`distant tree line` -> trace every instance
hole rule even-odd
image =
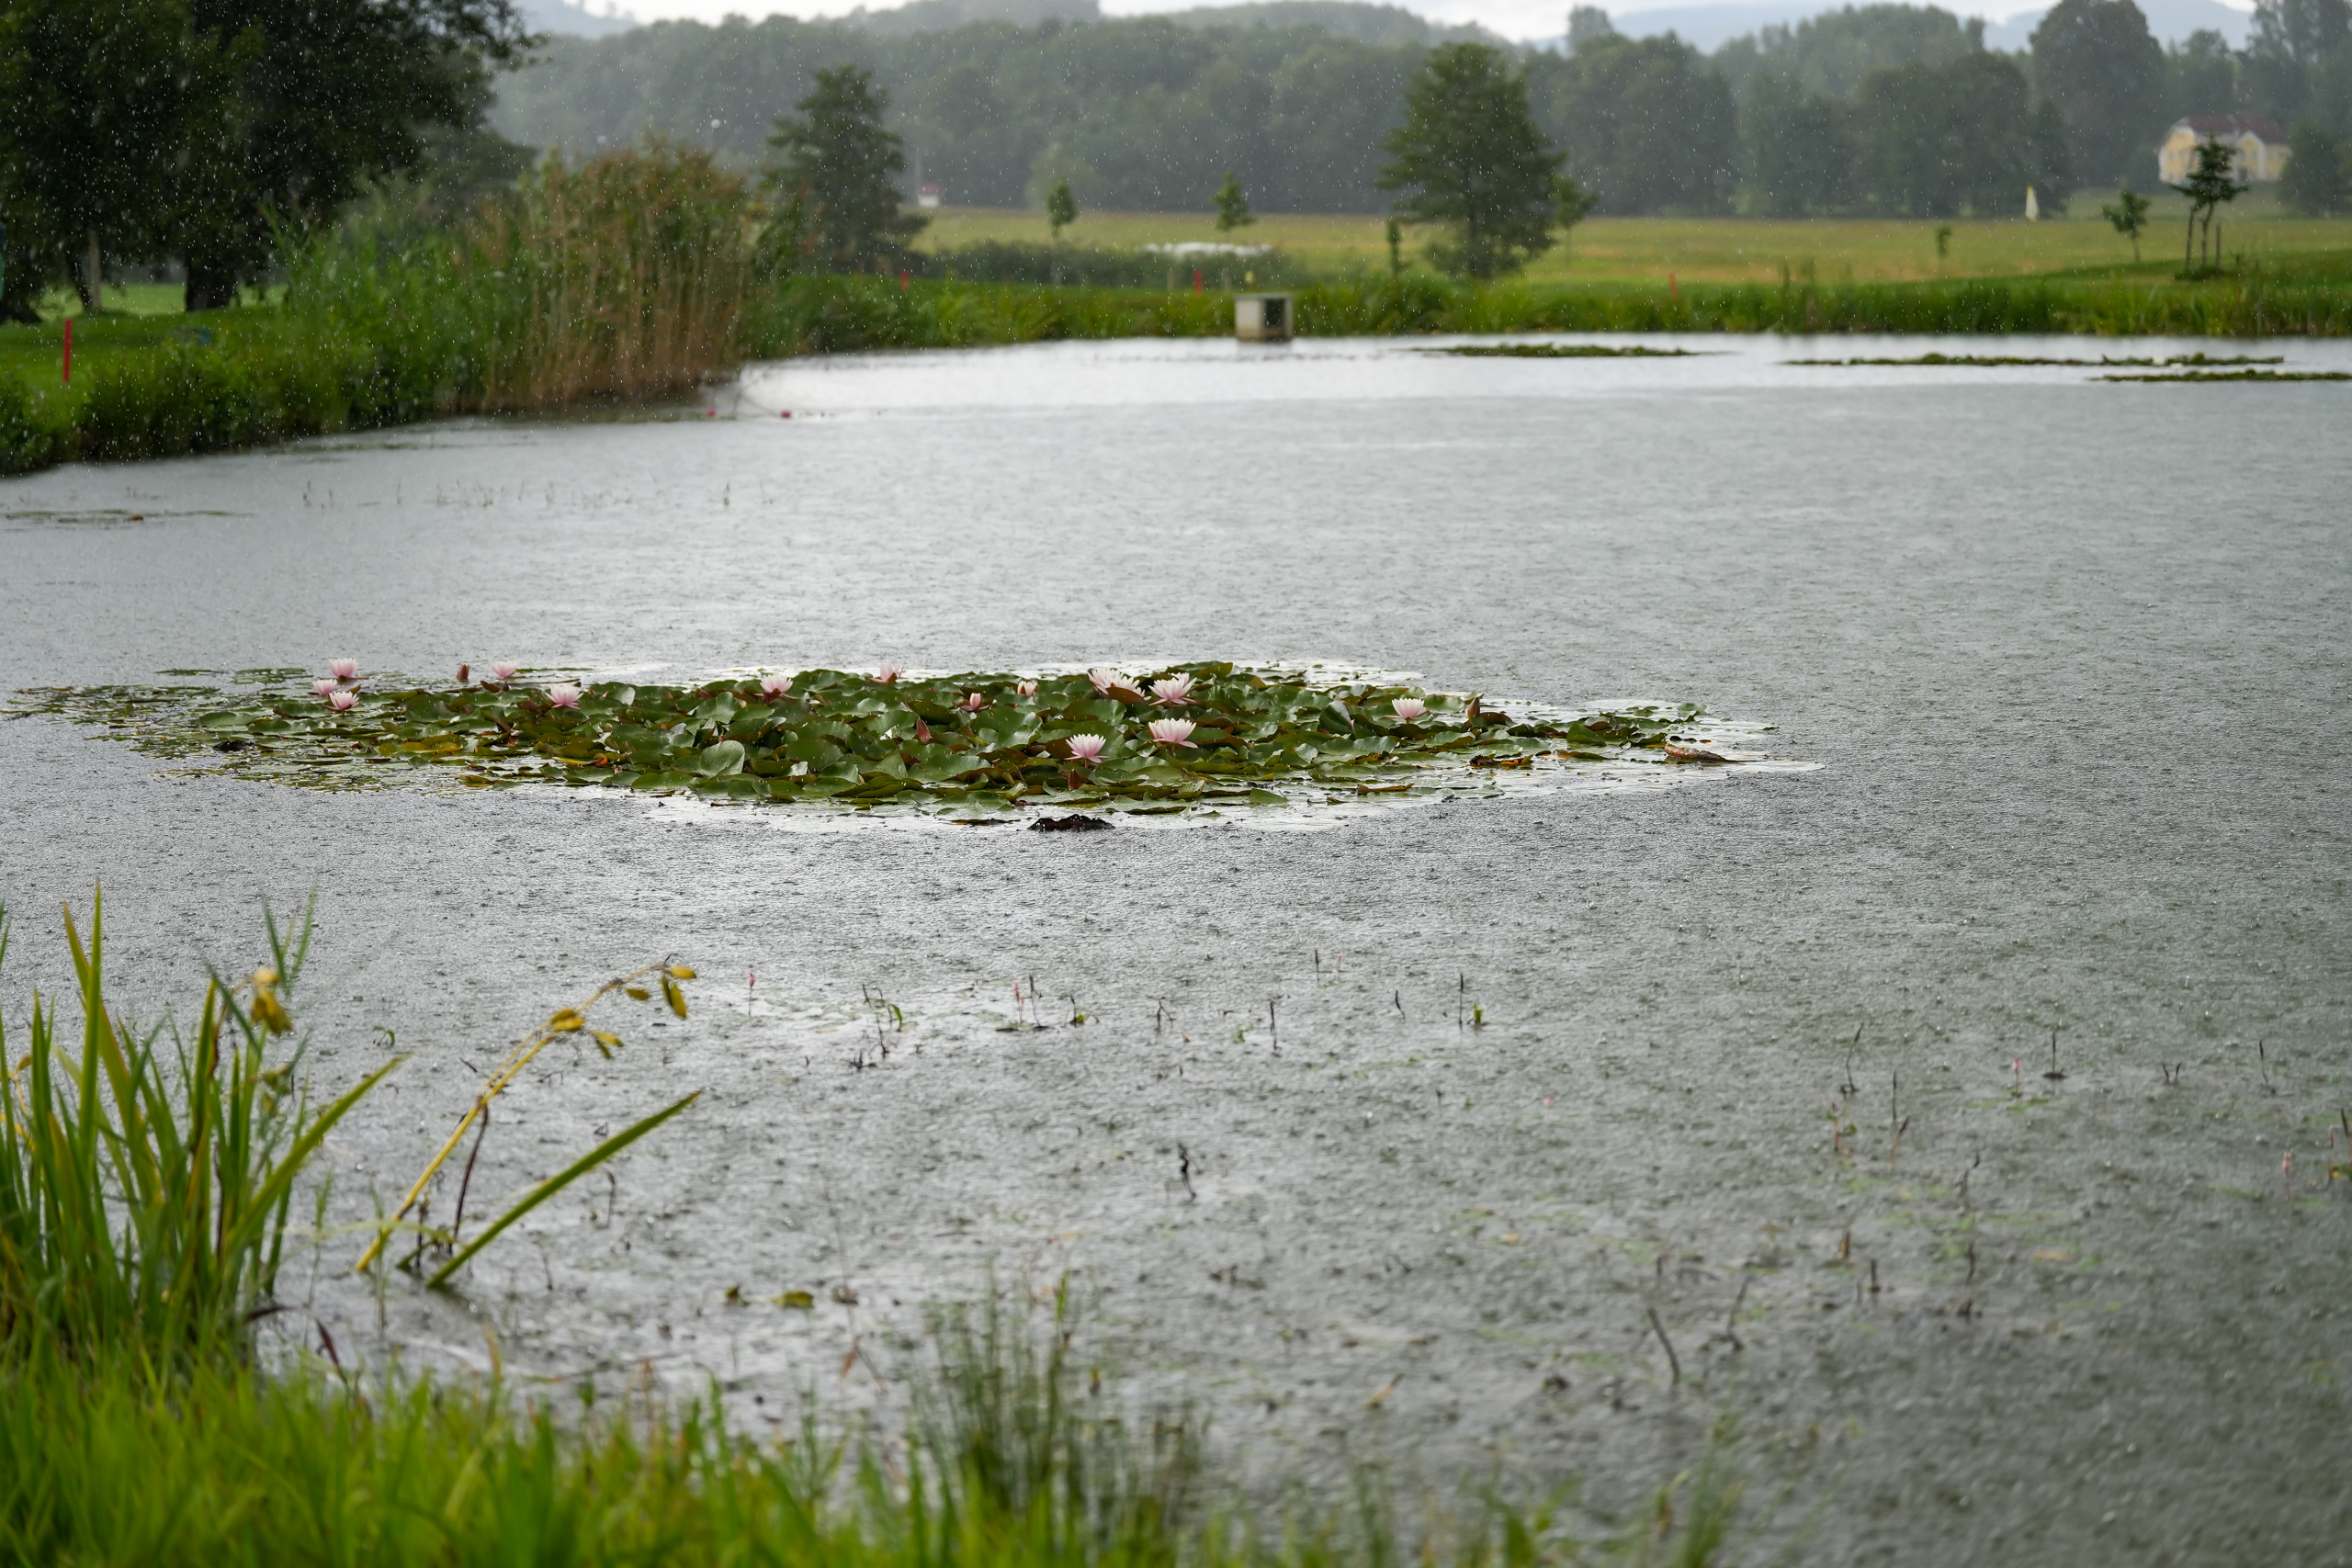
[[[177,265],[190,309],[216,308],[266,275],[279,243],[405,178],[457,194],[514,180],[538,147],[582,154],[651,134],[709,148],[746,168],[768,156],[772,127],[833,72],[822,108],[889,132],[855,153],[901,197],[935,183],[956,203],[1154,209],[1404,212],[1449,227],[1464,271],[1506,270],[1583,213],[2005,214],[2018,211],[2029,186],[2054,210],[2076,183],[2153,179],[2153,152],[2165,127],[2185,114],[2255,109],[2294,128],[2287,198],[2312,211],[2352,206],[2352,0],[2259,0],[2245,51],[2208,32],[2160,48],[2133,0],[2058,0],[2018,55],[1985,50],[1980,27],[1933,6],[1853,6],[1735,41],[1709,56],[1673,38],[1622,38],[1598,8],[1575,11],[1567,50],[1503,51],[1409,33],[1401,12],[1329,0],[1287,0],[1264,26],[1205,25],[1200,17],[895,31],[854,22],[667,23],[594,42],[529,39],[510,0],[0,0],[0,213],[6,263],[0,314],[25,320],[46,289],[68,282],[85,295],[129,264]],[[1510,164],[1509,209],[1469,207],[1402,170],[1465,164],[1444,116],[1413,108],[1434,70],[1487,107],[1454,128]],[[856,254],[814,203],[782,214],[817,254]],[[791,191],[822,186],[819,140],[780,142]],[[503,80],[492,109],[493,73],[543,56]],[[1362,10],[1355,37],[1332,20]]]
[[[1446,42],[1430,51],[1406,88],[1403,121],[1385,140],[1379,186],[1396,199],[1388,228],[1392,258],[1399,247],[1399,219],[1435,229],[1429,257],[1442,270],[1482,282],[1517,270],[1589,213],[1590,197],[1560,169],[1566,157],[1545,138],[1531,109],[1528,75],[1501,50],[1478,42]],[[760,182],[767,197],[754,252],[768,275],[909,271],[922,263],[907,247],[927,220],[903,210],[896,179],[906,166],[903,139],[885,122],[889,101],[867,69],[853,64],[819,70],[813,89],[767,137],[773,156]],[[1080,206],[1068,178],[1057,178],[1043,202],[1053,238],[1047,259],[1047,282],[1060,283],[1060,232],[1079,217]],[[1213,197],[1218,231],[1230,234],[1257,221],[1237,177],[1230,170]]]
[[[1848,9],[1726,44],[1714,59],[1742,99],[1743,206],[1783,215],[1861,209],[1939,212],[1977,205],[1961,191],[1987,187],[2008,190],[2037,173],[2045,196],[2066,182],[2155,184],[2154,149],[2171,125],[2187,116],[2251,111],[2296,127],[2304,141],[2324,148],[2352,131],[2352,0],[2259,0],[2247,49],[2234,52],[2219,32],[2200,31],[2170,49],[2158,45],[2132,0],[2059,0],[2036,27],[2028,51],[2012,58],[1982,51],[1981,26],[1936,10],[1888,6]]]
[[[333,218],[373,180],[411,173],[509,181],[529,162],[527,150],[504,146],[481,130],[492,69],[514,61],[527,39],[510,0],[0,0],[0,223],[6,224],[6,273],[0,316],[26,321],[47,288],[69,281],[87,298],[107,276],[130,265],[169,262],[183,269],[189,309],[216,308],[266,274],[282,233]]]
[[[2154,182],[2154,150],[2166,127],[2184,115],[2251,109],[2331,139],[2352,131],[2352,0],[2262,0],[2245,51],[2207,32],[2169,50],[2156,43],[2133,0],[2060,0],[2022,53],[1987,51],[1980,26],[1935,6],[1855,6],[1732,41],[1710,56],[1674,38],[1622,38],[1600,10],[1578,8],[1566,51],[1525,51],[1520,61],[1534,119],[1605,213],[2014,213],[2030,184],[2051,209],[2078,183]],[[1258,211],[1383,211],[1384,141],[1403,119],[1405,93],[1429,46],[1342,36],[1325,25],[1209,26],[1155,18],[1022,28],[996,21],[919,33],[784,18],[659,25],[600,41],[552,40],[538,63],[502,83],[495,122],[517,141],[585,150],[651,132],[714,146],[747,164],[760,158],[769,125],[831,65],[861,64],[887,95],[909,158],[904,185],[938,184],[955,204],[1036,206],[1059,183],[1091,209],[1206,209],[1230,170]],[[1297,5],[1276,20],[1315,16]]]

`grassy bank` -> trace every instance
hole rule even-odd
[[[1298,289],[1298,330],[1309,336],[1593,332],[1969,334],[2064,333],[2222,336],[2344,335],[2352,332],[2352,288],[2328,268],[2264,269],[2185,287],[2162,279],[2090,277],[1925,284],[1552,288],[1521,282],[1478,288],[1426,277],[1326,281]],[[942,281],[828,278],[795,280],[756,303],[747,317],[747,349],[756,357],[873,349],[963,347],[1066,339],[1225,335],[1233,330],[1230,297],[1143,289],[1062,289]]]
[[[33,998],[27,1041],[0,1039],[16,1067],[0,1106],[0,1561],[205,1568],[224,1565],[765,1564],[819,1568],[1383,1568],[1416,1555],[1430,1568],[1518,1568],[1607,1561],[1703,1565],[1715,1560],[1739,1511],[1740,1486],[1723,1443],[1636,1512],[1631,1530],[1572,1533],[1566,1514],[1487,1494],[1411,1512],[1392,1507],[1376,1483],[1348,1503],[1301,1497],[1273,1529],[1206,1474],[1197,1412],[1130,1407],[1102,1378],[1065,1291],[1047,1312],[1026,1297],[933,1313],[921,1363],[890,1375],[901,1418],[889,1428],[827,1427],[812,1404],[786,1439],[743,1438],[710,1404],[671,1405],[646,1382],[599,1406],[590,1383],[550,1404],[491,1379],[414,1377],[347,1360],[329,1325],[276,1292],[290,1214],[311,1207],[322,1141],[390,1066],[322,1107],[306,1098],[291,1014],[308,931],[271,931],[267,960],[247,978],[208,983],[190,1033],[138,1029],[109,996],[103,921],[94,914],[85,947],[69,921],[79,1024],[53,996]],[[549,1027],[582,1029],[567,1010]]]
[[[518,412],[682,395],[752,358],[886,348],[962,347],[1069,339],[1223,335],[1232,331],[1231,296],[1169,287],[1164,263],[1142,269],[1163,287],[1069,286],[943,277],[754,277],[741,183],[697,153],[656,149],[545,169],[452,234],[385,218],[311,244],[290,260],[287,285],[274,300],[198,316],[119,314],[0,328],[0,475],[78,460],[120,460],[209,452],[458,413]],[[1768,281],[1521,279],[1481,288],[1418,272],[1326,274],[1299,285],[1299,329],[1315,336],[1476,333],[2092,333],[2211,336],[2341,335],[2352,331],[2352,248],[2248,259],[2219,277],[2181,281],[2169,259],[2032,276],[1823,283],[1818,268],[1782,262]],[[1072,268],[1113,279],[1135,274],[1132,259],[1073,250]],[[1012,244],[991,253],[1007,276],[1034,275],[1038,256]],[[1717,229],[1770,240],[1769,226],[1714,220]],[[68,327],[74,333],[73,374],[64,376]]]
[[[680,393],[737,364],[750,276],[741,184],[693,152],[611,155],[573,170],[552,164],[454,235],[386,222],[316,243],[290,258],[288,281],[279,302],[192,317],[110,315],[74,321],[72,378],[66,378],[65,321],[0,328],[0,474],[75,460],[118,460],[235,449],[309,434],[376,427],[447,414],[548,409],[593,400],[636,400]]]

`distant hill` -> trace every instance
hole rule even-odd
[[[1401,6],[1365,0],[1256,0],[1252,3],[1197,6],[1178,11],[1151,13],[1152,18],[1192,28],[1310,28],[1378,47],[1427,46],[1444,41],[1473,40],[1504,45],[1510,40],[1476,24],[1450,25],[1435,22]],[[1030,28],[1048,20],[1087,24],[1104,20],[1098,0],[911,0],[907,4],[883,9],[858,8],[839,19],[842,24],[877,36],[899,37],[948,30],[972,23],[995,21]]]
[[[1750,35],[1770,25],[1786,25],[1842,7],[1842,0],[1744,0],[1740,3],[1671,6],[1652,9],[1611,12],[1611,21],[1619,32],[1634,37],[1658,36],[1671,30],[1686,42],[1710,52],[1736,38]],[[2152,32],[2161,43],[2185,40],[2191,32],[2206,28],[2222,32],[2234,47],[2244,47],[2250,27],[2251,14],[2211,0],[2138,0]],[[2023,50],[2047,7],[2018,14],[2003,22],[1987,24],[1984,37],[1988,49]],[[1564,37],[1539,40],[1536,47],[1565,48]]]
[[[1428,46],[1449,41],[1478,41],[1505,47],[1510,41],[1476,23],[1452,25],[1435,22],[1400,6],[1370,3],[1366,0],[1261,0],[1248,4],[1202,6],[1154,15],[1165,20],[1193,28],[1308,28],[1378,47],[1407,45]]]
[[[529,30],[537,34],[594,39],[627,32],[642,25],[636,17],[619,10],[607,0],[607,14],[594,14],[577,0],[518,0],[517,9]]]
[[[1052,20],[1074,23],[1102,20],[1099,0],[911,0],[908,5],[871,11],[861,6],[840,19],[842,25],[882,37],[900,37],[947,30],[977,22],[1002,22],[1026,28]]]
[[[2183,42],[2193,31],[2209,30],[2221,32],[2233,48],[2245,48],[2251,28],[2251,14],[2211,0],[2137,0],[2152,32],[2160,43]],[[1986,28],[1986,47],[2019,51],[2028,47],[2031,33],[2047,11],[2040,7]]]

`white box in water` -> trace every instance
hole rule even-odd
[[[1236,335],[1238,340],[1258,342],[1287,342],[1293,338],[1295,321],[1295,295],[1288,293],[1238,294],[1235,300]]]

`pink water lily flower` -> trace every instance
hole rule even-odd
[[[1406,722],[1414,722],[1424,716],[1428,711],[1425,704],[1418,699],[1408,697],[1395,700],[1392,705],[1397,719]]]
[[[520,668],[513,662],[502,661],[494,661],[491,667],[494,678],[502,684],[511,682]]]
[[[358,694],[351,690],[337,688],[326,694],[325,699],[332,709],[337,712],[346,712],[355,707],[358,700]]]
[[[878,666],[875,677],[877,682],[883,683],[892,683],[898,681],[902,673],[901,669],[894,664],[884,662]]]
[[[986,699],[983,693],[974,691],[967,694],[961,701],[961,705],[967,712],[977,712],[986,706]]]
[[[349,682],[356,681],[358,675],[358,667],[356,660],[348,658],[336,658],[329,661],[330,673],[339,682]]]
[[[1116,671],[1106,668],[1097,668],[1089,671],[1089,678],[1098,693],[1108,694],[1114,686],[1123,687],[1130,685],[1127,679]]]
[[[313,682],[314,694],[322,698],[328,698],[339,689],[338,682],[332,679],[321,678]]]
[[[1034,697],[1038,690],[1038,682],[1034,680],[1023,680],[1016,682],[1015,688],[1017,695],[1023,698]]]
[[[794,678],[789,675],[776,675],[771,674],[762,679],[761,687],[763,694],[771,697],[781,696],[789,691]]]
[[[1107,742],[1105,737],[1094,734],[1080,734],[1069,737],[1067,743],[1073,760],[1088,762],[1096,761]]]
[[[582,690],[578,685],[568,682],[559,682],[547,689],[547,700],[552,707],[576,709],[579,705],[582,694]]]
[[[1154,682],[1151,689],[1155,700],[1168,705],[1190,704],[1193,680],[1189,674],[1177,674],[1161,678]]]
[[[1152,721],[1148,728],[1153,742],[1189,749],[1198,749],[1188,738],[1195,728],[1193,721],[1183,719],[1165,719]]]

